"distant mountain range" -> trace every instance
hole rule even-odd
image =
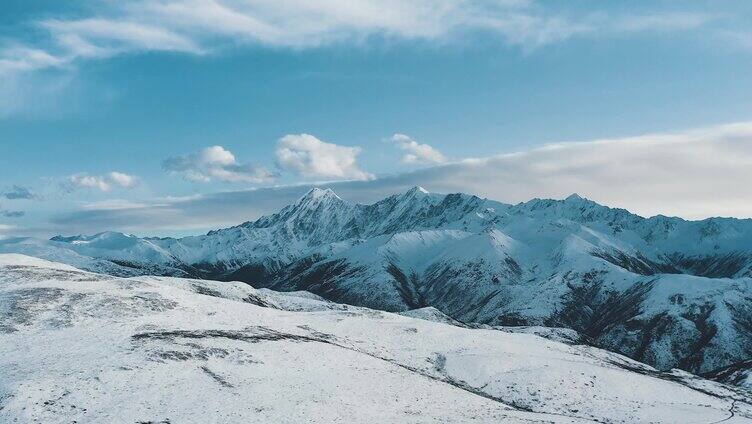
[[[459,322],[493,325],[541,325],[574,329],[594,345],[615,351],[664,370],[674,368],[712,375],[746,374],[752,354],[752,220],[721,218],[692,221],[662,216],[643,218],[625,210],[606,207],[573,194],[564,200],[535,199],[514,206],[465,194],[433,194],[419,187],[368,205],[349,203],[327,189],[315,189],[279,212],[237,226],[186,238],[141,238],[112,231],[91,236],[57,237],[47,240],[20,238],[0,240],[0,253],[21,253],[117,276],[154,275],[242,281],[255,287],[286,291],[307,290],[332,301],[396,312],[432,307]]]

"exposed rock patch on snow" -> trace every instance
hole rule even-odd
[[[706,378],[725,383],[739,386],[748,390],[752,390],[752,360],[747,360],[703,374]]]

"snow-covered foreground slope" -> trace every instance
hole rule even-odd
[[[398,312],[431,307],[460,322],[502,326],[516,325],[566,327],[575,330],[598,346],[616,351],[664,370],[679,368],[697,373],[711,372],[752,358],[752,220],[720,219],[689,221],[661,216],[645,219],[622,209],[612,209],[574,195],[562,200],[535,199],[515,206],[463,194],[439,195],[416,188],[369,205],[349,203],[329,190],[314,189],[297,202],[261,219],[199,236],[180,238],[142,238],[110,231],[92,236],[57,237],[45,241],[26,238],[0,240],[0,252],[21,253],[70,264],[82,269],[121,276],[156,275],[244,281],[255,287],[286,291],[309,291],[336,302]]]
[[[0,255],[0,422],[92,423],[275,422],[401,422],[666,422],[679,423],[752,422],[752,402],[744,391],[679,372],[663,373],[613,353],[581,345],[569,345],[535,336],[488,329],[470,329],[439,322],[442,315],[433,309],[415,313],[417,318],[332,303],[306,293],[279,293],[251,288],[246,284],[159,277],[121,278],[79,271],[71,267],[21,255]]]

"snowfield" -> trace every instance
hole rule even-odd
[[[0,422],[89,423],[196,423],[221,422],[288,423],[387,423],[524,422],[679,423],[752,422],[752,400],[744,389],[709,381],[681,371],[661,372],[622,356],[573,342],[571,331],[530,327],[515,329],[467,328],[434,309],[411,311],[408,316],[334,303],[304,292],[284,293],[255,289],[243,283],[146,276],[123,278],[87,272],[68,266],[22,255],[4,254],[0,256]]]

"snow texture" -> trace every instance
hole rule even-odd
[[[533,335],[459,326],[330,302],[302,293],[281,293],[255,289],[242,283],[145,276],[124,278],[91,273],[21,255],[0,255],[0,422],[155,423],[211,422],[288,423],[391,423],[501,422],[622,423],[646,422],[671,423],[752,422],[752,400],[743,390],[676,371],[665,374],[619,355],[588,346],[561,343]],[[439,316],[436,310],[418,314],[424,317]]]

